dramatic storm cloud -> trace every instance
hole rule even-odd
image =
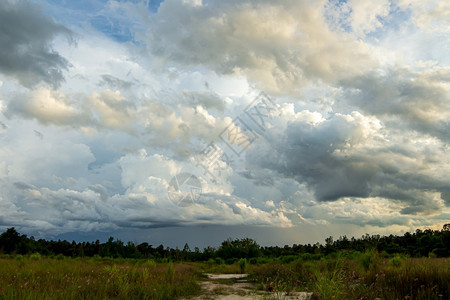
[[[57,52],[52,49],[52,40],[58,35],[65,35],[70,39],[71,33],[67,28],[60,24],[55,23],[51,17],[43,14],[38,5],[21,0],[9,0],[0,2],[0,42],[2,50],[2,54],[0,57],[0,71],[6,75],[19,80],[22,85],[31,86],[41,81],[46,82],[54,86],[58,86],[63,79],[64,81],[62,70],[68,68],[68,61]]]
[[[204,246],[232,236],[253,236],[266,245],[321,241],[330,234],[397,233],[425,227],[440,228],[450,218],[450,137],[450,33],[449,26],[450,6],[442,1],[374,1],[300,0],[270,1],[242,0],[86,1],[6,0],[0,4],[0,224],[3,228],[14,226],[23,232],[42,237],[96,238],[113,234],[122,238],[182,245],[190,241]]]

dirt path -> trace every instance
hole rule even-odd
[[[252,283],[246,280],[247,274],[206,274],[209,280],[199,282],[202,288],[202,295],[191,299],[198,300],[212,299],[233,300],[242,300],[265,299],[297,299],[306,300],[311,298],[311,293],[296,293],[292,295],[273,294],[257,290],[256,286]]]

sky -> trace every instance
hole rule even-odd
[[[172,246],[218,246],[224,239],[251,237],[263,246],[323,242],[327,236],[360,236],[364,234],[400,234],[420,228],[439,229],[450,220],[450,12],[450,2],[429,0],[313,0],[171,0],[157,1],[79,0],[2,0],[0,10],[0,230],[14,226],[19,232],[46,239],[105,240],[111,235],[122,240]]]

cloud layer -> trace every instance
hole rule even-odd
[[[52,43],[53,39],[59,35],[64,35],[70,39],[71,37],[71,31],[64,26],[53,21],[53,19],[43,13],[38,5],[21,0],[9,0],[3,1],[0,5],[0,26],[1,30],[0,43],[2,46],[2,54],[0,57],[0,71],[4,74],[18,80],[22,84],[29,87],[34,85],[42,81],[54,86],[58,86],[64,79],[62,70],[67,69],[69,62],[57,52],[53,50]]]
[[[44,1],[7,0],[0,4],[0,93],[0,226],[15,226],[43,237],[73,232],[105,232],[154,228],[215,225],[258,226],[266,228],[304,228],[341,226],[351,234],[367,229],[373,232],[410,230],[422,226],[439,226],[448,220],[450,201],[449,160],[450,75],[448,18],[450,7],[442,2],[402,1],[274,1],[165,0],[157,7],[147,1],[99,1],[66,5]],[[189,206],[178,206],[170,200],[167,192],[173,177],[182,172],[194,174],[201,182],[202,192],[197,202]]]

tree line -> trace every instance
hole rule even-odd
[[[9,228],[0,235],[0,254],[12,255],[17,254],[23,255],[37,253],[46,256],[91,257],[97,256],[101,257],[147,259],[179,261],[205,261],[212,260],[230,263],[243,258],[250,259],[279,258],[286,260],[300,256],[311,259],[318,259],[323,256],[342,251],[356,251],[363,252],[369,250],[375,250],[389,254],[403,254],[415,257],[431,256],[436,257],[450,257],[450,224],[445,224],[441,230],[433,230],[429,229],[423,230],[417,229],[414,233],[407,232],[402,236],[391,235],[387,236],[373,235],[366,234],[360,238],[342,236],[335,240],[331,237],[325,239],[325,244],[297,244],[281,247],[277,246],[263,247],[259,245],[252,239],[248,238],[223,241],[219,247],[208,247],[201,250],[196,246],[192,251],[186,242],[184,249],[165,247],[161,245],[155,247],[145,242],[138,244],[130,242],[125,243],[120,240],[110,237],[107,242],[102,243],[98,240],[94,242],[79,242],[63,240],[58,241],[41,239],[36,240],[33,236],[21,235],[14,227]]]

